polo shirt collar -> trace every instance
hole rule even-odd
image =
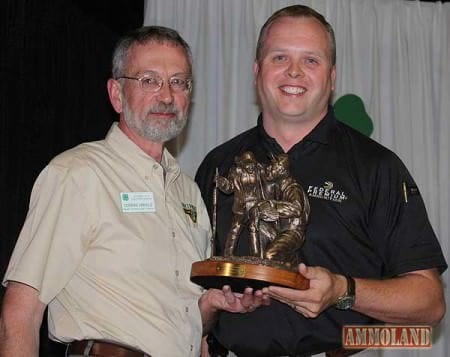
[[[159,163],[146,153],[123,133],[119,127],[117,122],[112,124],[112,125],[106,136],[105,141],[115,152],[125,160],[131,163],[134,168],[142,177],[146,175],[149,170],[153,170],[157,166],[162,166],[168,177],[176,178],[180,173],[181,169],[175,159],[165,147],[164,149],[161,163]]]
[[[313,142],[326,145],[328,144],[332,136],[332,133],[337,129],[337,121],[334,115],[333,107],[329,105],[327,113],[323,119],[313,128],[313,130],[300,141],[295,144],[289,151],[290,152],[296,151],[297,149],[305,144]],[[263,126],[262,119],[262,114],[260,114],[258,118],[258,124],[257,124],[260,141],[266,150],[275,154],[279,154],[283,153],[283,150],[276,140],[267,134]]]

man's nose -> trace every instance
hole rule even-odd
[[[304,73],[302,67],[302,63],[299,61],[292,61],[289,66],[288,69],[288,75],[292,78],[303,77],[304,75]]]
[[[168,82],[163,82],[161,87],[157,93],[157,96],[160,101],[167,104],[171,104],[172,103],[174,98],[172,90]]]

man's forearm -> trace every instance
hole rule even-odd
[[[38,292],[33,288],[24,284],[16,282],[9,282],[4,297],[0,320],[0,357],[37,357],[39,354],[39,333],[46,305],[38,300]]]
[[[3,318],[0,321],[0,357],[7,357],[11,356],[18,357],[38,357],[39,353],[39,330],[35,332],[33,327],[17,326],[17,323],[11,324],[5,322]]]
[[[433,270],[424,270],[406,274],[393,279],[381,280],[356,279],[356,297],[354,310],[382,321],[390,323],[421,323],[435,325],[441,320],[445,313],[445,301],[442,287],[438,273]]]

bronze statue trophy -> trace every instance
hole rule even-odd
[[[308,289],[309,281],[298,273],[298,253],[305,241],[305,230],[310,210],[308,198],[302,187],[290,176],[288,156],[284,154],[274,157],[267,165],[257,162],[252,152],[247,151],[235,158],[235,165],[231,167],[227,177],[219,176],[216,169],[213,203],[211,254],[209,259],[193,263],[191,271],[191,280],[206,288],[220,288],[224,285],[230,285],[234,291],[242,291],[248,286],[257,289],[271,285],[276,285],[299,289]],[[219,190],[226,194],[234,194],[231,227],[228,233],[224,250],[224,256],[215,256],[217,196]],[[234,251],[243,228],[249,229],[250,256],[235,256]]]

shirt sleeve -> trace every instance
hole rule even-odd
[[[435,268],[441,273],[448,267],[437,238],[429,221],[424,203],[416,184],[406,167],[395,154],[387,162],[387,167],[383,167],[377,172],[371,211],[370,215],[371,219],[370,230],[377,249],[384,260],[385,269],[383,276],[390,277],[411,271]]]
[[[41,172],[34,185],[31,196],[29,210],[4,278],[3,284],[7,286],[7,281],[17,281],[29,285],[39,291],[39,299],[47,305],[65,285],[70,278],[82,259],[87,245],[92,224],[90,216],[82,195],[77,186],[69,168],[49,165]]]

